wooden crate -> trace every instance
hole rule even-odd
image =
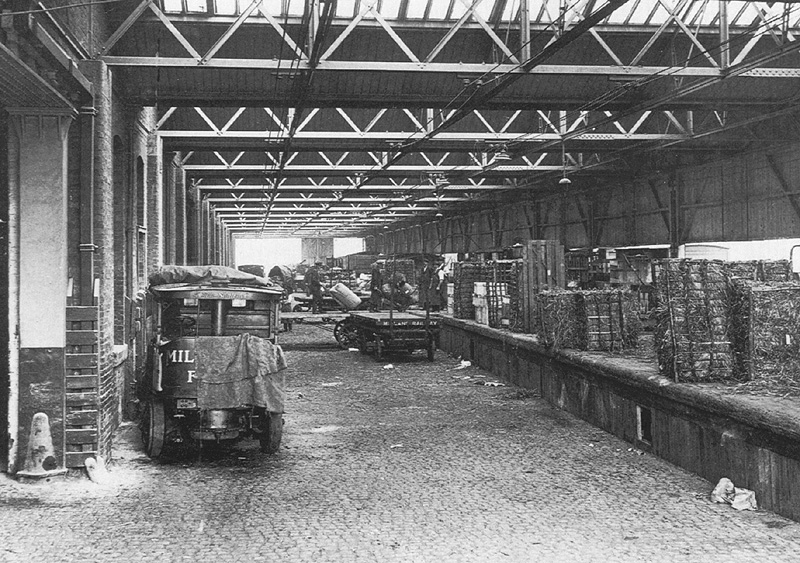
[[[564,246],[557,240],[530,240],[525,243],[522,250],[522,273],[519,291],[522,298],[522,325],[524,333],[533,333],[538,325],[537,318],[537,294],[546,289],[564,289],[566,285],[566,277],[564,261]]]

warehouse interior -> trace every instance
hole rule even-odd
[[[55,441],[54,469],[81,467],[88,457],[110,457],[115,428],[140,415],[136,384],[147,365],[152,335],[147,306],[148,277],[162,265],[223,265],[270,278],[274,267],[285,292],[281,330],[300,330],[307,319],[330,324],[342,345],[382,355],[339,323],[350,313],[327,292],[319,313],[304,282],[306,270],[318,263],[326,292],[339,284],[366,306],[375,301],[369,284],[379,270],[387,281],[403,274],[409,301],[393,308],[398,287],[389,282],[376,309],[415,314],[437,325],[436,347],[495,371],[511,384],[539,389],[547,401],[711,481],[727,473],[758,493],[767,509],[800,520],[796,470],[800,461],[800,415],[793,403],[772,401],[797,394],[800,320],[800,89],[800,9],[794,1],[692,0],[115,0],[76,2],[11,0],[0,5],[1,148],[7,155],[0,165],[0,288],[0,356],[8,369],[0,381],[0,467],[11,475],[22,470],[33,416],[46,412]],[[265,240],[297,244],[300,260],[237,258],[237,250]],[[618,354],[641,339],[652,350],[648,368],[620,364]],[[755,398],[742,398],[730,389],[760,379]],[[344,240],[356,241],[346,255],[333,250]],[[733,319],[747,317],[748,327],[734,328]],[[729,387],[707,394],[709,382]]]

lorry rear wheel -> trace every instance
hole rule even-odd
[[[166,428],[164,406],[163,402],[156,399],[147,401],[143,421],[144,425],[143,432],[143,436],[145,443],[145,451],[148,457],[155,458],[160,457],[163,451],[165,434]]]

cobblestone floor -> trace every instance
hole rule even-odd
[[[518,388],[477,385],[495,379],[476,368],[457,369],[459,362],[440,353],[431,365],[421,353],[380,362],[353,352],[332,350],[289,351],[288,402],[282,451],[273,456],[260,453],[254,442],[242,442],[234,451],[152,463],[141,452],[135,427],[128,425],[120,432],[108,483],[100,486],[74,476],[60,485],[33,486],[0,480],[0,561],[94,561],[469,562],[597,562],[800,561],[800,525],[767,512],[739,512],[707,501],[712,484],[651,456],[631,450],[630,445],[560,411]],[[319,339],[333,337],[319,330]]]

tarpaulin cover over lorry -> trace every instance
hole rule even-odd
[[[166,265],[161,267],[148,278],[151,286],[174,284],[222,283],[226,282],[236,284],[265,287],[276,287],[274,283],[265,278],[224,266],[214,265],[194,266]]]
[[[247,334],[232,336],[197,336],[195,346],[196,370],[196,379],[198,387],[198,407],[202,409],[225,409],[246,406],[264,407],[270,412],[283,413],[285,398],[285,378],[283,371],[287,366],[281,347],[265,339]]]
[[[275,277],[284,280],[292,280],[293,276],[291,270],[287,266],[279,265],[275,265],[269,270],[268,275],[270,278]]]

